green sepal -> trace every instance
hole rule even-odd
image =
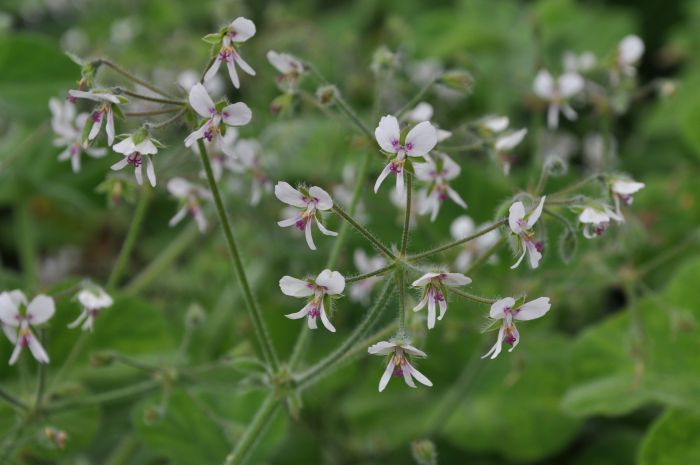
[[[201,39],[205,42],[213,45],[221,43],[221,42],[223,38],[223,32],[220,32],[216,33],[211,33],[206,35]]]
[[[113,113],[115,117],[121,120],[123,120],[126,118],[125,117],[121,109],[118,105],[112,105],[111,108]]]

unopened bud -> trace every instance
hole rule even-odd
[[[373,55],[372,60],[370,67],[373,72],[378,73],[383,70],[393,68],[397,63],[397,55],[386,47],[387,46],[382,46],[375,51]]]
[[[658,88],[659,93],[661,97],[668,98],[675,96],[678,88],[677,84],[674,80],[666,79],[668,80],[663,80],[659,83]]]
[[[328,105],[332,103],[335,99],[337,94],[337,88],[332,85],[325,85],[327,86],[322,86],[317,89],[316,94],[318,101],[323,105]]]
[[[412,454],[415,461],[418,465],[437,465],[437,453],[435,445],[430,439],[422,439],[420,440],[416,440],[411,443]]]
[[[91,355],[90,362],[91,366],[96,367],[103,367],[111,365],[115,359],[113,352],[96,352]]]
[[[185,323],[187,327],[193,329],[197,328],[202,325],[206,318],[206,314],[203,308],[199,304],[195,303],[195,304],[190,305],[186,313],[185,319]]]
[[[53,427],[47,427],[44,429],[44,433],[47,439],[56,447],[60,449],[65,449],[66,443],[68,436],[66,432],[62,430],[57,429]]]
[[[441,83],[450,88],[465,93],[470,92],[474,82],[473,76],[467,70],[459,69],[445,71],[440,79]]]
[[[558,177],[562,176],[566,174],[568,170],[568,165],[566,161],[561,157],[556,155],[548,157],[544,164],[543,170],[544,169],[548,176],[554,177]]]

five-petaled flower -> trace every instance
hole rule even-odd
[[[545,197],[543,196],[535,209],[528,213],[526,213],[523,203],[519,201],[512,204],[509,210],[509,216],[508,221],[511,230],[518,240],[518,245],[522,253],[516,263],[510,267],[514,269],[519,266],[526,254],[529,254],[529,262],[532,268],[537,268],[542,257],[543,243],[537,240],[533,228],[535,224],[541,215],[544,207]]]
[[[77,327],[82,324],[81,329],[84,331],[92,331],[95,319],[101,311],[112,306],[113,300],[111,296],[101,288],[93,284],[89,284],[77,294],[76,298],[83,308],[81,313],[77,319],[67,326],[72,329]]]
[[[303,192],[293,188],[290,184],[280,181],[275,185],[275,195],[280,201],[301,210],[296,215],[278,222],[279,227],[296,226],[299,230],[304,231],[307,243],[311,250],[316,250],[311,231],[311,224],[315,223],[323,235],[333,236],[337,236],[336,232],[328,230],[321,222],[319,216],[319,211],[325,211],[330,210],[333,206],[333,201],[329,194],[320,187],[314,186]]]
[[[142,167],[145,158],[146,164],[146,172],[150,183],[154,188],[156,185],[156,176],[152,156],[158,152],[158,148],[159,142],[151,138],[145,130],[142,129],[127,137],[112,147],[115,152],[122,154],[124,158],[111,166],[111,170],[120,170],[128,165],[133,166],[136,180],[139,185],[143,184]]]
[[[407,134],[402,143],[398,120],[392,114],[382,117],[375,131],[376,140],[383,151],[394,156],[379,175],[374,187],[375,194],[384,180],[391,172],[397,176],[396,183],[396,189],[400,194],[404,189],[403,171],[407,156],[416,157],[427,156],[437,143],[437,130],[427,121],[423,121],[412,128]]]
[[[49,357],[41,343],[32,331],[31,326],[41,325],[49,320],[55,312],[55,305],[52,298],[42,294],[36,296],[29,304],[24,294],[18,290],[0,293],[0,320],[4,326],[5,333],[15,346],[9,361],[10,366],[15,364],[23,348],[28,347],[35,359],[41,363],[49,363]]]
[[[440,313],[436,318],[441,321],[447,309],[446,295],[446,287],[452,287],[463,286],[471,283],[471,279],[461,273],[431,272],[425,274],[421,277],[412,283],[412,287],[423,288],[423,293],[421,301],[413,308],[413,311],[418,311],[428,305],[428,312],[427,325],[430,330],[435,326],[436,316],[436,304],[440,309]]]
[[[444,201],[449,198],[462,208],[467,208],[466,204],[459,194],[449,185],[449,181],[455,179],[460,173],[461,167],[448,156],[444,154],[438,154],[435,158],[426,158],[426,163],[418,163],[413,165],[416,178],[429,183],[428,187],[420,193],[420,215],[431,212],[431,221],[435,221],[439,212],[441,206]]]
[[[222,138],[222,133],[221,122],[226,126],[242,126],[248,124],[252,117],[252,113],[249,107],[245,103],[241,102],[230,104],[219,110],[211,98],[202,84],[198,83],[191,88],[189,95],[189,102],[192,107],[202,118],[206,118],[205,122],[185,139],[185,146],[189,147],[198,140],[203,138],[210,142],[215,138]]]
[[[304,71],[304,67],[301,61],[291,54],[281,53],[271,50],[266,55],[269,62],[280,74],[277,77],[277,81],[281,88],[286,91],[294,89],[298,83]]]
[[[326,311],[329,296],[341,296],[345,286],[345,279],[339,272],[325,269],[314,279],[310,278],[303,280],[289,276],[285,276],[279,280],[279,285],[281,290],[285,295],[302,298],[309,298],[305,306],[300,311],[286,315],[287,318],[294,319],[299,319],[307,317],[307,324],[310,329],[316,329],[318,324],[316,320],[319,316],[326,329],[332,332],[336,331],[328,318]]]
[[[79,172],[81,167],[81,154],[84,152],[95,158],[103,157],[107,152],[106,148],[100,147],[92,147],[84,148],[82,141],[82,133],[89,116],[87,113],[82,113],[76,116],[75,111],[75,105],[67,100],[61,101],[56,98],[51,98],[49,102],[49,107],[52,113],[51,125],[57,137],[52,143],[57,147],[66,147],[58,156],[58,161],[63,161],[70,160],[73,172]]]
[[[586,239],[591,239],[601,235],[606,231],[610,224],[611,220],[615,220],[619,223],[623,222],[624,218],[611,209],[608,205],[602,204],[598,204],[594,205],[589,205],[585,207],[578,217],[579,221],[584,225],[583,234]]]
[[[633,195],[645,187],[644,183],[634,181],[634,180],[619,177],[615,177],[609,180],[609,189],[615,205],[615,209],[618,216],[622,217],[621,208],[621,204],[630,205],[633,203]]]
[[[389,381],[392,376],[402,377],[407,385],[416,389],[414,379],[426,386],[431,387],[432,383],[429,379],[415,368],[410,362],[408,356],[423,357],[427,357],[426,353],[414,347],[407,341],[391,341],[382,341],[373,345],[368,348],[368,353],[373,355],[384,356],[389,355],[387,366],[380,380],[378,389],[380,393],[385,389]]]
[[[368,304],[372,290],[376,284],[381,280],[381,276],[369,276],[371,277],[352,283],[350,287],[349,294],[350,299],[364,304]],[[353,261],[358,271],[362,274],[371,273],[385,266],[386,262],[384,258],[378,255],[370,258],[363,249],[356,249],[353,255]]]
[[[87,136],[88,142],[93,140],[97,137],[106,119],[106,126],[107,142],[110,147],[114,144],[115,130],[113,105],[126,103],[126,99],[104,91],[95,90],[91,91],[70,90],[69,95],[74,98],[81,98],[98,102],[97,106],[90,115],[90,118],[87,123],[91,127]]]
[[[489,358],[494,359],[501,353],[503,341],[510,345],[509,353],[518,345],[520,337],[519,333],[515,325],[514,320],[526,321],[542,317],[549,311],[551,306],[548,297],[541,297],[529,302],[524,303],[524,299],[516,300],[510,296],[497,301],[492,304],[489,315],[492,320],[502,320],[496,343],[482,358],[491,357]]]
[[[255,76],[255,71],[242,58],[238,50],[240,44],[246,41],[255,35],[256,31],[255,24],[249,19],[242,17],[238,17],[228,25],[223,33],[221,41],[221,47],[217,56],[213,61],[210,67],[205,73],[204,80],[208,81],[214,77],[222,63],[226,64],[232,83],[236,88],[240,88],[240,81],[235,67],[236,63],[240,68],[251,76]]]
[[[207,226],[207,221],[201,207],[201,199],[211,199],[211,193],[207,190],[191,183],[183,178],[177,177],[169,180],[167,187],[168,191],[175,197],[180,200],[181,207],[168,223],[170,227],[177,225],[189,213],[195,220],[201,233],[205,233]]]
[[[561,112],[565,117],[571,121],[576,120],[577,114],[567,101],[584,89],[584,80],[579,74],[572,72],[567,72],[563,74],[556,79],[546,70],[540,70],[536,76],[534,82],[534,92],[541,98],[549,102],[547,117],[547,121],[549,129],[557,129],[559,122],[559,113]]]

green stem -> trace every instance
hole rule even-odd
[[[39,281],[39,277],[37,253],[35,239],[33,219],[29,208],[28,201],[25,200],[17,205],[15,213],[16,215],[16,238],[18,246],[18,254],[25,281],[26,288],[35,288]]]
[[[453,248],[465,243],[469,242],[489,232],[498,228],[507,222],[507,219],[503,219],[470,236],[446,244],[419,254],[407,257],[412,261],[415,261],[430,257],[434,255]]]
[[[157,388],[160,384],[154,380],[148,380],[124,387],[76,399],[70,399],[54,403],[47,406],[45,410],[51,413],[89,406],[108,403],[151,391]]]
[[[436,81],[435,79],[431,79],[428,83],[423,86],[415,96],[396,112],[396,117],[400,119],[402,115],[419,103],[419,102],[435,83]]]
[[[106,286],[108,290],[114,290],[126,268],[128,260],[135,244],[149,204],[151,193],[150,189],[145,183],[141,190],[139,200],[130,226],[116,262],[108,279]]]
[[[472,273],[481,266],[506,242],[507,238],[503,236],[493,245],[486,251],[465,270],[464,274],[468,275]]]
[[[276,397],[275,393],[271,392],[265,399],[248,426],[245,432],[236,445],[231,453],[225,458],[224,465],[240,465],[245,461],[251,449],[258,441],[267,427],[274,417],[281,403]]]
[[[392,263],[386,266],[370,272],[346,278],[345,282],[347,284],[359,281],[375,276],[382,274],[395,268],[396,264]]]
[[[148,129],[161,129],[166,127],[176,122],[184,115],[187,110],[187,107],[183,107],[175,114],[171,117],[167,119],[160,122],[154,123],[145,123],[144,126]]]
[[[410,227],[412,194],[412,175],[406,171],[406,198],[405,211],[402,235],[401,243],[400,248],[400,256],[403,257],[405,256],[408,244],[409,232]]]
[[[325,371],[331,369],[355,344],[375,322],[381,314],[392,293],[392,279],[387,279],[380,295],[374,305],[367,313],[362,321],[356,326],[351,334],[332,352],[320,361],[298,376],[298,381],[301,390],[311,385],[322,376]]]
[[[205,144],[200,138],[198,142],[201,159],[215,203],[220,222],[225,236],[232,264],[240,287],[243,292],[247,309],[252,321],[258,341],[261,346],[264,358],[274,373],[279,369],[279,363],[275,349],[263,318],[262,313],[252,293],[239,252],[238,246],[225,209],[210,163]]]
[[[129,112],[125,112],[124,115],[128,117],[158,116],[156,115],[160,115],[180,111],[182,110],[178,108],[174,107],[170,108],[149,111]]]
[[[28,410],[28,406],[20,400],[1,387],[0,388],[0,397],[9,403],[18,408],[24,410]]]
[[[107,59],[102,58],[95,61],[95,66],[104,65],[108,66],[115,71],[133,82],[138,84],[164,97],[169,97],[169,95],[154,85],[136,76],[115,63]]]
[[[74,344],[71,350],[59,369],[58,373],[51,380],[49,387],[49,392],[52,392],[65,373],[72,367],[88,338],[88,332],[82,330],[80,335]]]
[[[694,231],[685,239],[676,245],[666,250],[646,263],[640,266],[634,276],[638,279],[642,278],[655,269],[673,259],[688,248],[696,243],[700,237],[700,231]]]
[[[113,89],[114,93],[118,95],[122,94],[142,100],[157,103],[173,105],[181,106],[185,106],[187,102],[180,100],[174,100],[172,99],[155,97],[142,94],[118,87]]]
[[[35,409],[38,410],[41,408],[43,400],[45,390],[46,386],[47,368],[47,364],[40,363],[38,369],[37,385],[35,403]],[[43,346],[46,346],[46,329],[42,328],[39,333],[39,339]]]
[[[562,196],[576,191],[580,189],[589,183],[595,180],[604,178],[602,174],[595,174],[581,180],[559,191],[552,194],[548,195],[548,198],[553,198]]]
[[[399,334],[404,335],[405,331],[407,314],[406,309],[406,299],[405,278],[405,274],[403,268],[398,268],[396,272],[397,290],[399,299],[398,318],[397,317],[398,325],[398,330]]]
[[[131,457],[138,448],[139,442],[135,435],[132,432],[122,436],[117,445],[105,461],[105,465],[121,465],[129,462]]]
[[[395,260],[395,257],[392,252],[371,233],[341,208],[337,205],[333,205],[333,211],[347,221],[351,225],[380,251],[384,255],[390,260]]]
[[[447,290],[455,294],[472,301],[483,304],[492,304],[498,300],[496,299],[491,299],[483,297],[478,296],[455,288],[450,287],[446,287]]]
[[[179,235],[160,251],[158,255],[143,269],[138,274],[132,278],[124,288],[125,292],[132,294],[138,293],[148,286],[155,280],[163,274],[172,264],[196,239],[201,237],[201,234],[193,222],[185,227]]]

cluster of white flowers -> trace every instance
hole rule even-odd
[[[54,298],[43,294],[36,295],[30,302],[21,290],[13,290],[0,293],[0,326],[8,339],[15,346],[8,363],[13,366],[17,361],[23,349],[28,347],[32,355],[38,362],[46,364],[50,361],[48,353],[35,333],[36,329],[48,322],[54,316],[56,309]],[[67,327],[72,328],[80,326],[83,330],[92,331],[95,319],[99,312],[113,304],[113,300],[104,290],[88,282],[75,297],[82,307],[81,313],[77,319]]]

